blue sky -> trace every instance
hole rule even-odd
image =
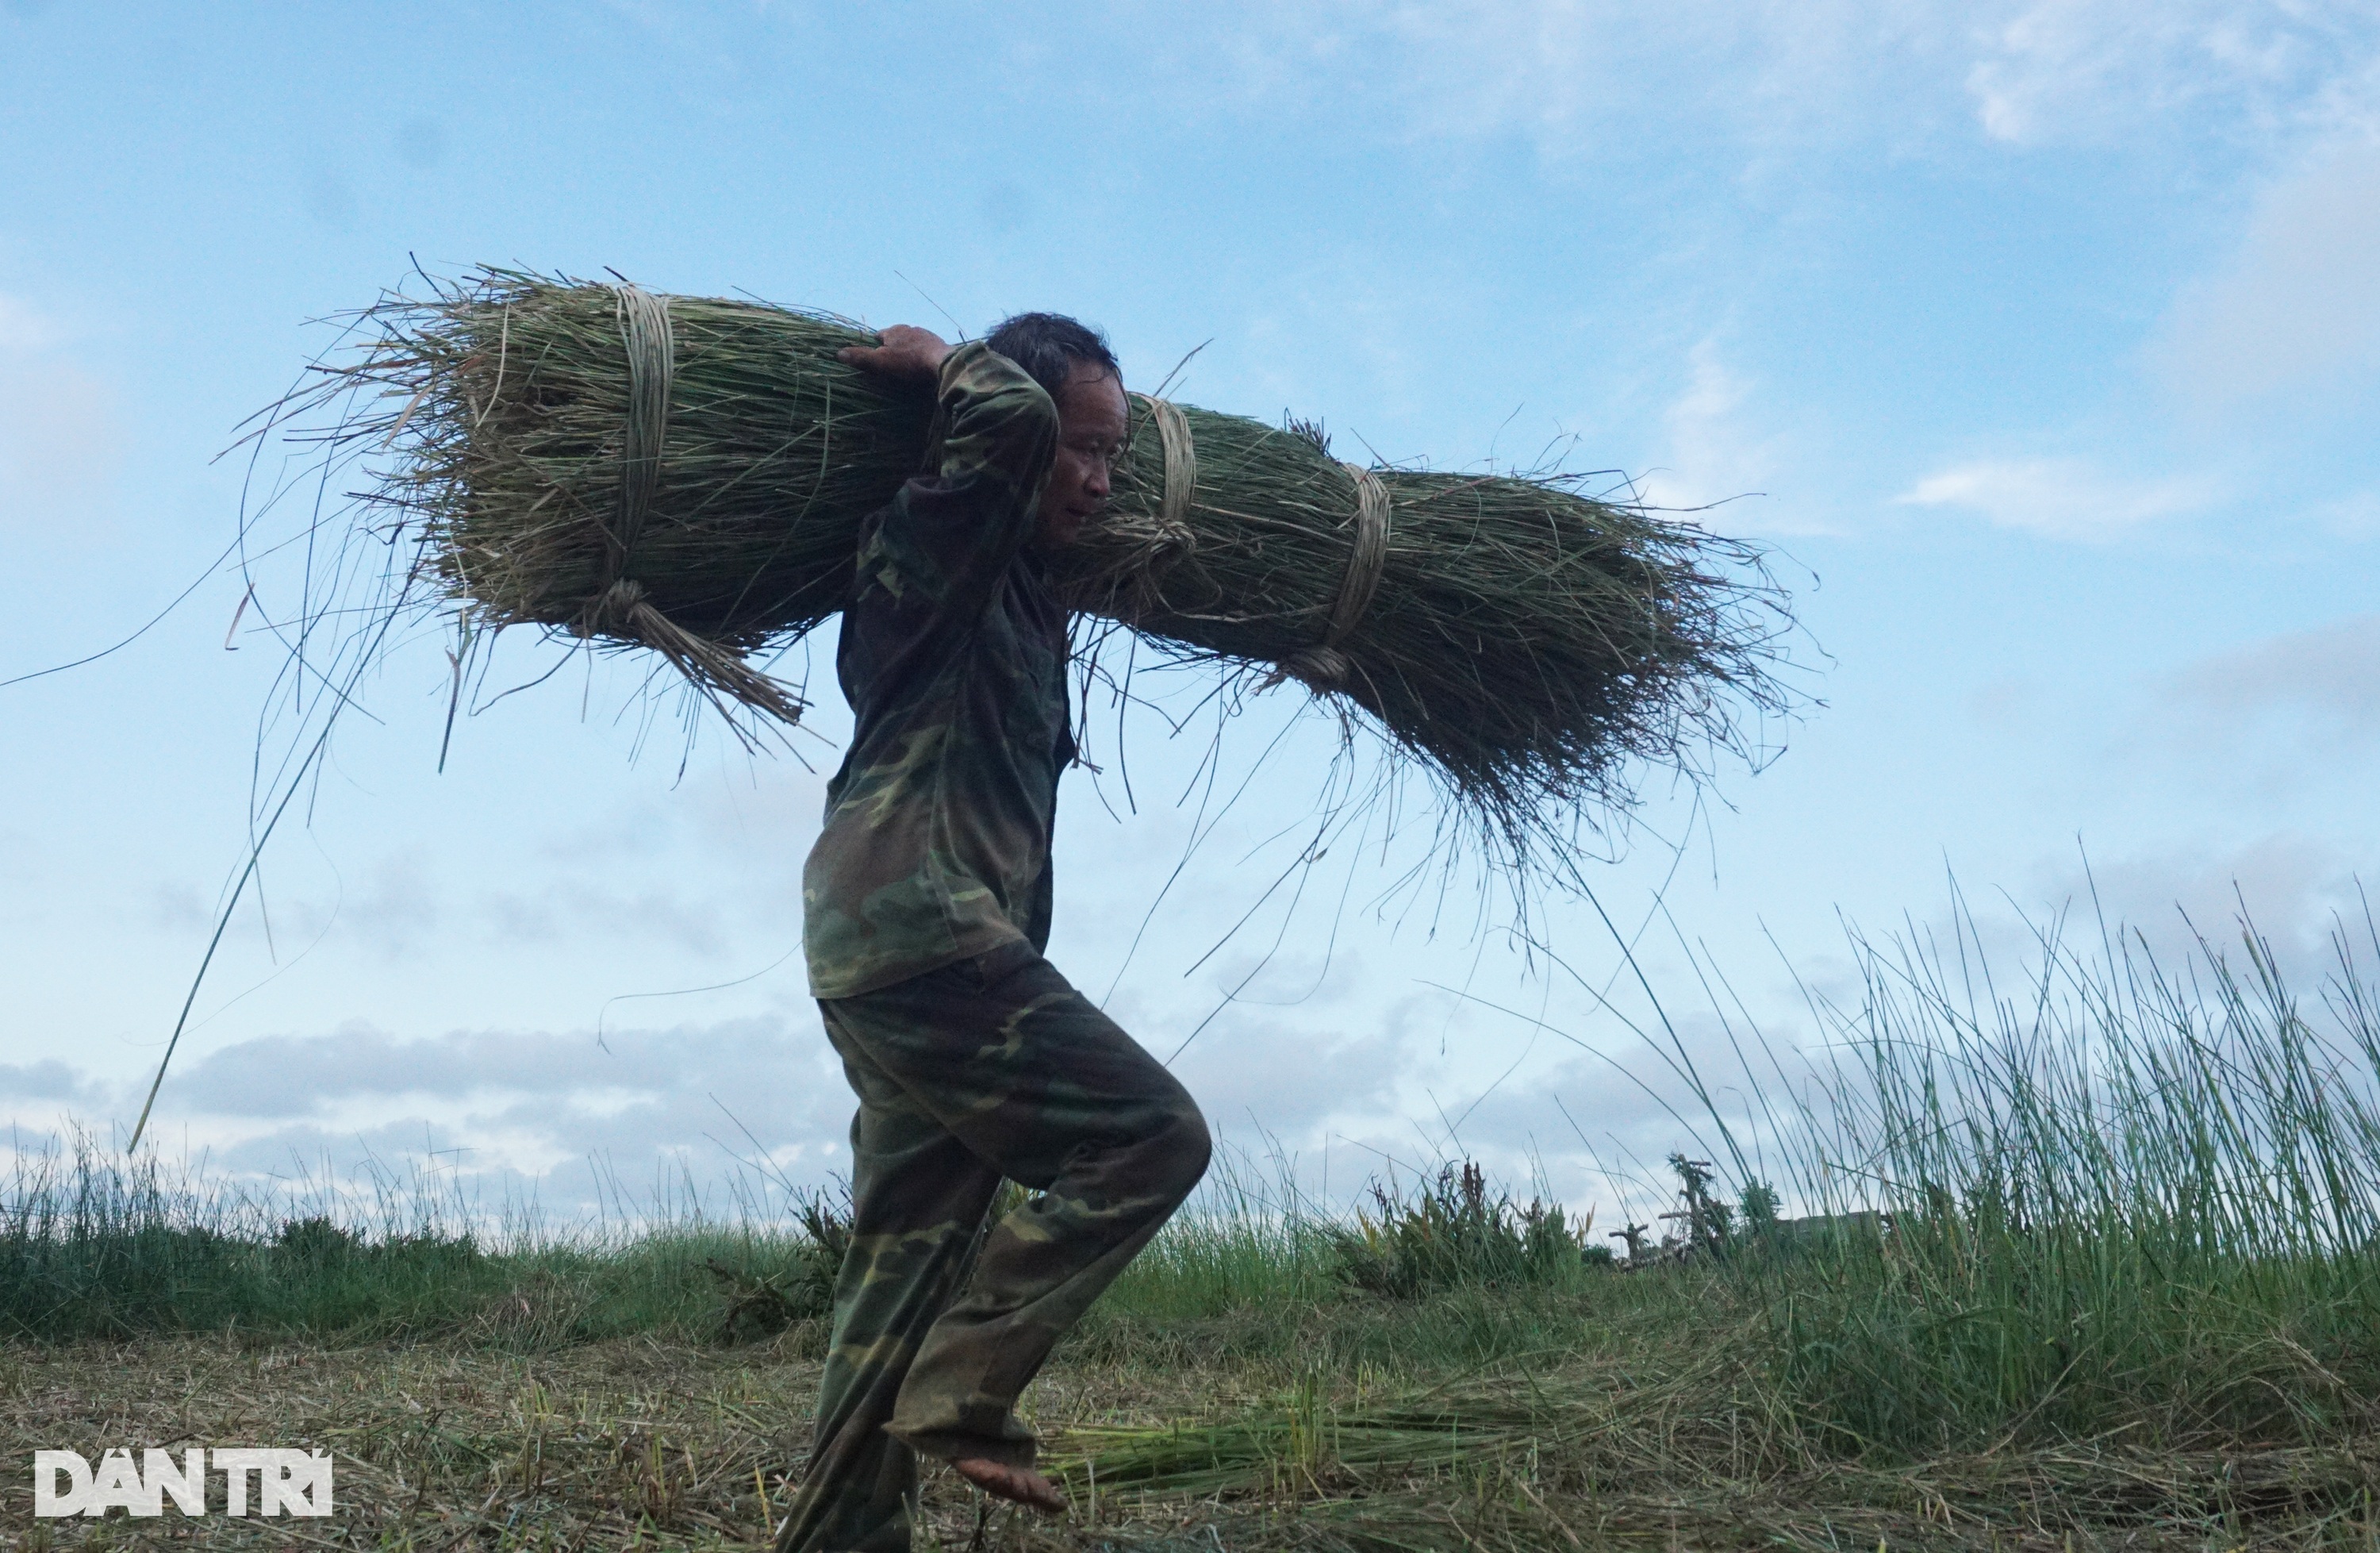
[[[202,574],[234,532],[241,466],[212,459],[329,338],[307,322],[366,303],[409,273],[508,263],[978,331],[1011,310],[1052,306],[1104,324],[1140,387],[1203,342],[1180,397],[1267,418],[1291,408],[1390,458],[1458,468],[1565,445],[1667,501],[1777,547],[1825,702],[1765,772],[1728,771],[1700,803],[1657,782],[1628,854],[1593,877],[1624,932],[1666,908],[1639,952],[1686,1025],[1702,997],[1678,946],[1702,946],[1781,1042],[1803,1039],[1793,981],[1840,977],[1845,920],[1878,932],[1938,923],[1951,876],[2006,924],[2077,899],[2085,854],[2111,910],[2169,935],[2179,903],[2220,930],[2237,890],[2301,962],[2380,861],[2368,771],[2380,745],[2380,18],[2369,6],[2037,0],[1973,5],[1306,4],[930,6],[77,6],[17,0],[0,8],[0,518],[12,588],[0,618],[0,679],[81,655],[126,635]],[[847,1105],[790,959],[820,776],[703,731],[681,776],[673,722],[638,750],[636,675],[614,665],[472,716],[435,772],[445,663],[429,636],[394,655],[343,732],[308,820],[267,854],[262,911],[242,911],[159,1105],[164,1143],[245,1170],[420,1154],[565,1206],[585,1200],[592,1156],[633,1184],[667,1167],[709,1179],[757,1146],[796,1178],[828,1171]],[[1078,773],[1062,805],[1058,961],[1161,1052],[1202,1024],[1179,1067],[1228,1132],[1330,1166],[1335,1191],[1380,1161],[1468,1148],[1586,1203],[1602,1188],[1554,1098],[1603,1146],[1666,1153],[1676,1128],[1577,1046],[1439,989],[1524,1009],[1635,1069],[1650,1058],[1623,1024],[1458,913],[1366,909],[1393,862],[1335,854],[1286,918],[1276,897],[1209,959],[1284,862],[1270,836],[1313,800],[1330,743],[1311,719],[1150,912],[1192,827],[1170,799],[1193,753],[1135,732],[1136,813],[1114,818]],[[128,1125],[243,847],[257,720],[278,661],[253,617],[223,650],[244,582],[218,573],[137,643],[86,667],[0,689],[0,1110],[24,1131]],[[1601,986],[1617,956],[1598,916],[1574,904],[1546,919],[1563,958]],[[1236,749],[1298,710],[1286,695],[1249,710]],[[277,619],[293,580],[265,568],[257,608]],[[829,691],[814,746],[829,767],[843,713]],[[551,650],[505,642],[524,676]]]

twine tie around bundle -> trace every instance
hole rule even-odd
[[[618,510],[608,530],[606,581],[589,602],[574,630],[582,638],[599,633],[631,640],[655,650],[706,691],[744,702],[792,724],[798,721],[804,706],[783,684],[752,669],[735,650],[680,627],[650,600],[646,587],[630,574],[637,546],[658,496],[675,362],[668,299],[625,283],[614,287],[628,369],[628,396],[624,433]]]
[[[1345,690],[1355,667],[1342,646],[1367,613],[1380,582],[1390,529],[1390,501],[1386,486],[1371,470],[1342,461],[1341,466],[1354,481],[1357,501],[1350,561],[1329,615],[1322,642],[1283,659],[1279,672],[1297,678],[1317,691]]]
[[[613,576],[624,575],[657,495],[674,373],[674,337],[667,300],[628,284],[616,288],[623,336],[627,358],[629,391],[624,436],[620,501],[613,536],[614,547]]]
[[[1196,488],[1197,466],[1195,446],[1186,418],[1181,409],[1170,400],[1144,396],[1158,430],[1163,463],[1163,481],[1158,520],[1160,545],[1185,551],[1193,546],[1194,536],[1187,516]]]
[[[1349,685],[1355,666],[1342,647],[1370,608],[1381,579],[1391,525],[1391,503],[1386,485],[1371,470],[1342,460],[1340,467],[1352,478],[1355,498],[1353,542],[1348,565],[1328,614],[1322,642],[1286,656],[1264,683],[1267,689],[1293,676],[1318,691],[1342,691]],[[1165,473],[1157,517],[1160,545],[1188,549],[1193,536],[1187,519],[1196,483],[1196,459],[1188,421],[1179,407],[1165,399],[1144,396],[1160,436]]]

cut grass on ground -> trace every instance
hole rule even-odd
[[[1906,1547],[2370,1547],[2380,1442],[2136,1449],[2120,1438],[1868,1462],[1814,1452],[1747,1355],[1745,1313],[1710,1284],[1690,1292],[1703,1320],[1689,1327],[1637,1308],[1602,1314],[1590,1296],[1528,1291],[1443,1295],[1383,1313],[1358,1300],[1300,1310],[1287,1329],[1268,1312],[1207,1319],[1142,1346],[1125,1330],[1064,1347],[1031,1399],[1076,1505],[1066,1522],[1043,1522],[990,1504],[945,1473],[928,1475],[921,1547],[1056,1550],[1209,1548]],[[814,1339],[799,1331],[765,1345],[618,1339],[528,1351],[468,1339],[351,1347],[217,1337],[12,1349],[0,1363],[0,1454],[21,1464],[35,1449],[270,1441],[335,1452],[338,1514],[295,1529],[228,1519],[45,1522],[50,1547],[292,1547],[285,1529],[337,1547],[397,1548],[743,1547],[763,1544],[763,1516],[782,1516],[819,1371]],[[20,1474],[10,1474],[0,1529],[36,1537]],[[1439,1362],[1344,1361],[1385,1349]]]

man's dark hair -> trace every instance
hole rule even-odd
[[[1121,380],[1121,368],[1103,334],[1072,318],[1049,312],[1026,312],[1010,317],[994,327],[985,341],[990,349],[1014,362],[1056,399],[1076,363],[1088,363]]]

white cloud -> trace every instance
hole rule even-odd
[[[215,1050],[168,1076],[155,1124],[160,1137],[187,1139],[231,1174],[287,1173],[294,1161],[325,1161],[334,1175],[431,1150],[444,1157],[444,1168],[498,1193],[532,1189],[549,1206],[573,1212],[593,1205],[604,1171],[640,1188],[683,1163],[697,1184],[720,1184],[757,1145],[797,1180],[821,1180],[842,1162],[837,1147],[853,1103],[822,1034],[805,1018],[761,1016],[696,1026],[614,1031],[600,1043],[592,1032],[460,1031],[431,1038],[403,1038],[357,1021],[327,1033],[258,1037]],[[87,1122],[129,1123],[146,1082],[112,1092],[64,1062],[0,1067],[0,1112],[19,1124],[49,1126],[63,1103]]]
[[[2043,904],[2039,918],[2062,910],[2070,914],[2069,948],[2100,943],[2097,916],[2146,945],[2168,972],[2184,971],[2201,936],[2210,948],[2235,959],[2241,933],[2252,928],[2274,951],[2287,980],[2310,1000],[2336,966],[2331,935],[2343,923],[2359,925],[2364,921],[2363,885],[2376,858],[2341,846],[2336,838],[2277,831],[2224,850],[2195,845],[2152,849],[2115,857],[2068,857],[2036,870],[2033,899]],[[2023,938],[2010,935],[2006,947],[2021,955]]]
[[[1758,430],[1749,410],[1755,385],[1724,363],[1715,341],[1705,338],[1688,352],[1686,386],[1664,411],[1665,452],[1659,467],[1647,471],[1639,482],[1639,491],[1652,506],[1689,511],[1745,497],[1766,497],[1779,458],[1780,439]],[[1722,522],[1731,529],[1774,529],[1772,502],[1754,500],[1729,508]]]
[[[2267,190],[2251,217],[2241,246],[2221,271],[2181,290],[2166,320],[2155,356],[2182,401],[2204,412],[2294,391],[2336,391],[2343,381],[2380,371],[2380,143],[2329,147]]]
[[[119,460],[121,440],[111,391],[101,379],[58,353],[67,335],[57,322],[25,300],[0,293],[0,520],[11,527],[72,532],[91,527],[92,509],[102,502]]]
[[[1328,1000],[1355,1030],[1304,1027],[1286,1021],[1240,1015],[1222,1029],[1210,1028],[1172,1067],[1219,1131],[1238,1131],[1251,1122],[1267,1134],[1307,1138],[1316,1125],[1333,1119],[1374,1118],[1397,1112],[1397,1087],[1408,1065],[1403,1050],[1405,1029],[1415,1018],[1415,1000],[1408,997],[1384,1013],[1366,1012],[1353,1018],[1343,999]]]
[[[795,910],[775,877],[739,882],[735,898],[665,882],[620,887],[610,875],[582,867],[588,851],[552,865],[545,875],[521,885],[463,890],[441,876],[441,860],[422,847],[375,859],[352,884],[338,880],[302,890],[276,885],[263,896],[265,912],[248,904],[232,919],[231,941],[262,948],[268,911],[276,954],[325,938],[354,947],[382,961],[407,961],[468,945],[474,952],[524,950],[612,943],[668,947],[704,962],[719,962],[735,949],[737,921],[759,920],[763,937],[781,932]],[[188,886],[163,886],[152,894],[152,922],[184,937],[204,937],[214,929],[216,905]]]
[[[1305,5],[1248,6],[1212,18],[1195,54],[1185,49],[1168,74],[1242,103],[1381,104],[1414,140],[1520,135],[1551,156],[1588,153],[1629,146],[1657,113],[1664,133],[1729,136],[1750,143],[1880,139],[1900,145],[1953,132],[2022,144],[2143,140],[2193,116],[2229,139],[2294,141],[2368,119],[2380,97],[2380,23],[2368,6],[2345,0],[2302,0],[2243,6],[2231,0],[1999,0],[1961,7],[1927,6],[1904,0],[1694,0],[1652,9],[1597,0],[1321,0]]]
[[[762,1175],[814,1184],[849,1168],[843,1142],[855,1101],[808,1007],[795,1011],[666,1028],[614,1030],[599,1044],[591,1031],[463,1030],[431,1037],[405,1037],[357,1021],[328,1033],[260,1036],[216,1049],[169,1075],[152,1131],[230,1180],[310,1175],[348,1181],[429,1162],[459,1194],[488,1206],[530,1199],[565,1219],[593,1211],[615,1186],[640,1199],[659,1181],[717,1200],[762,1186]],[[1338,998],[1318,1025],[1269,1017],[1228,1016],[1184,1057],[1180,1072],[1223,1138],[1308,1149],[1333,1125],[1408,1137],[1397,1090],[1412,1065],[1406,1051],[1426,999],[1409,997],[1383,1013],[1357,1017]],[[0,1119],[38,1132],[121,1130],[138,1108],[146,1081],[104,1085],[65,1061],[0,1066]]]
[[[0,1096],[12,1100],[32,1099],[67,1101],[88,1101],[98,1093],[83,1075],[56,1058],[25,1064],[0,1063]]]
[[[0,357],[49,350],[61,342],[62,332],[54,321],[21,299],[0,293]]]
[[[2380,734],[2380,615],[2367,615],[2306,630],[2278,635],[2200,660],[2173,675],[2169,688],[2176,697],[2231,728],[2277,714],[2305,716],[2336,734],[2357,738]]]
[[[1230,89],[1243,101],[1380,104],[1405,135],[1419,141],[1518,134],[1551,155],[1590,152],[1640,136],[1647,111],[1660,111],[1668,131],[1840,134],[1858,110],[1841,90],[1845,80],[1879,66],[1940,75],[1932,42],[1942,31],[1922,8],[1891,0],[1816,0],[1800,5],[1690,3],[1652,11],[1596,0],[1451,0],[1423,6],[1407,0],[1341,0],[1287,7],[1247,7],[1201,55],[1230,60]],[[1956,90],[1953,73],[1937,97]]]
[[[2358,540],[2380,537],[2380,489],[2364,489],[2350,492],[2318,505],[2308,513],[2310,520],[2325,532],[2342,539]]]
[[[1978,48],[1965,82],[1980,126],[1993,139],[2020,143],[2071,139],[2115,140],[2198,111],[2211,113],[2233,133],[2299,131],[2350,118],[2368,93],[2380,32],[2368,5],[2334,3],[2240,5],[2231,0],[2034,0],[2021,6],[1994,7],[1975,29]]]
[[[2061,539],[2107,540],[2153,521],[2189,514],[2207,506],[2217,494],[2208,481],[2189,476],[2131,481],[2107,475],[2076,459],[1971,461],[1925,477],[1895,499],[1905,506],[1966,508],[2000,526]]]

